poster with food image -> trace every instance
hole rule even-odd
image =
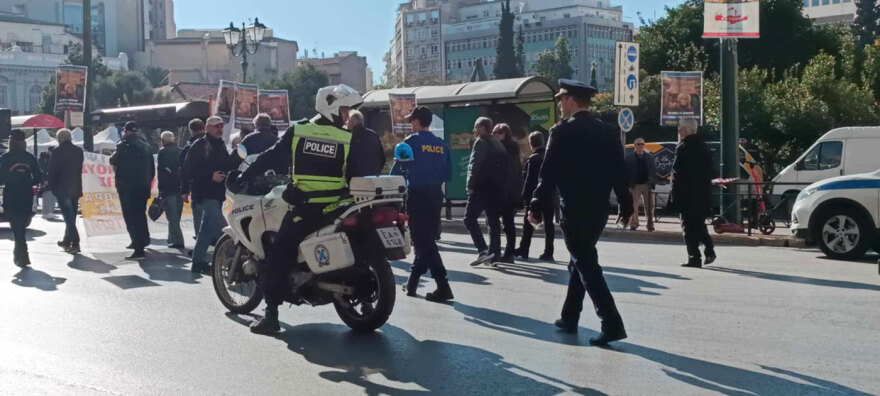
[[[259,89],[257,85],[249,84],[241,84],[235,83],[235,90],[234,99],[235,129],[241,129],[245,127],[253,129],[253,120],[258,113],[258,99]]]
[[[84,112],[86,96],[86,83],[88,68],[84,66],[63,65],[65,66],[57,66],[56,74],[55,111],[61,111]]]
[[[290,125],[290,116],[288,95],[288,91],[284,90],[259,90],[259,112],[268,114],[272,120],[272,124],[280,131],[288,129]]]
[[[412,128],[411,123],[406,120],[406,116],[410,114],[417,105],[416,94],[389,94],[389,99],[392,122],[392,132],[399,135],[406,135],[412,133]]]

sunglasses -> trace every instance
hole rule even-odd
[[[634,145],[639,146],[645,146],[645,143],[637,143]]]

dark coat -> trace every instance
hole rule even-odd
[[[638,176],[637,165],[638,155],[634,152],[627,156],[626,160],[629,174],[629,187],[636,185]],[[657,181],[657,176],[654,156],[646,150],[643,155],[647,156],[646,160],[648,179],[647,184],[651,186],[655,186]]]
[[[160,194],[167,195],[180,195],[180,164],[179,159],[181,149],[175,144],[170,144],[159,150],[157,161],[158,187]]]
[[[181,167],[180,172],[180,192],[183,194],[189,194],[191,191],[191,186],[192,180],[190,175],[188,175],[182,167],[185,162],[186,157],[194,142],[204,136],[204,134],[199,135],[191,137],[185,146],[181,150],[178,157],[178,162]]]
[[[563,218],[572,221],[587,221],[605,225],[600,220],[608,217],[610,193],[613,189],[618,199],[623,217],[629,217],[632,213],[632,199],[628,184],[629,178],[618,129],[602,122],[586,111],[582,111],[552,128],[543,165],[540,172],[540,181],[529,209],[540,212],[553,207],[556,190],[560,195]]]
[[[700,135],[694,134],[684,139],[677,147],[673,165],[672,200],[672,206],[680,212],[703,216],[708,216],[712,207],[711,199],[712,193],[711,185],[712,173],[711,153],[707,144]]]
[[[54,150],[49,162],[48,173],[46,177],[48,184],[47,188],[57,197],[62,198],[78,198],[82,196],[82,170],[84,159],[83,150],[69,141],[62,143]]]
[[[375,176],[381,173],[386,161],[384,148],[379,137],[376,132],[362,125],[358,125],[352,132],[351,145],[351,150],[348,159],[350,173],[348,175],[349,178],[354,177]]]
[[[110,164],[115,167],[115,180],[117,191],[125,191],[143,193],[149,194],[155,174],[155,164],[152,152],[149,146],[143,139],[136,135],[130,135],[125,137],[117,145],[116,150],[109,160]]]
[[[268,130],[264,131],[256,131],[247,135],[240,144],[246,148],[248,155],[257,155],[267,150],[276,144],[278,140],[278,135]]]
[[[205,199],[224,201],[226,192],[225,183],[217,183],[212,180],[214,173],[218,171],[227,173],[233,165],[232,159],[223,140],[206,135],[206,136],[195,141],[187,154],[183,167],[183,173],[189,175],[192,181],[191,187],[192,199],[198,201]]]
[[[520,148],[514,139],[506,139],[501,141],[504,147],[508,157],[508,164],[507,181],[505,187],[507,205],[514,206],[519,206],[523,186],[522,179],[522,171],[523,167],[520,155]]]
[[[528,205],[532,198],[539,182],[539,175],[545,156],[546,149],[542,147],[533,151],[527,160],[523,168],[522,176],[523,180],[523,189],[521,195],[521,201],[524,205]]]
[[[12,150],[0,156],[0,184],[4,185],[3,194],[3,207],[5,212],[17,211],[31,213],[33,209],[33,186],[38,185],[42,180],[42,174],[37,159],[25,150]]]
[[[473,146],[468,167],[467,188],[477,194],[504,197],[508,180],[509,164],[508,155],[502,143],[491,136],[477,138]]]

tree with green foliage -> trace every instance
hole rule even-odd
[[[542,52],[538,56],[535,63],[534,70],[536,74],[549,80],[555,83],[559,78],[571,78],[573,74],[573,69],[571,65],[571,53],[568,40],[561,34],[557,40],[553,49]]]
[[[322,71],[317,70],[311,65],[305,65],[285,74],[279,78],[274,78],[266,83],[262,84],[262,87],[268,89],[283,89],[288,91],[289,103],[292,119],[296,120],[310,117],[315,114],[315,96],[320,88],[330,85],[329,75]]]
[[[144,76],[150,83],[154,87],[159,87],[163,86],[168,85],[169,81],[169,71],[161,68],[162,67],[148,66],[143,72]]]
[[[880,5],[873,0],[854,0],[856,11],[856,15],[852,25],[852,29],[856,40],[856,46],[860,49],[874,42],[880,33]]]
[[[153,94],[153,87],[143,74],[144,73],[133,71],[115,72],[106,78],[97,79],[93,89],[97,105],[101,108],[126,107],[140,105],[152,104]]]
[[[516,68],[518,76],[525,76],[525,62],[524,43],[525,41],[522,26],[520,26],[517,37],[515,54],[516,60]]]
[[[55,73],[53,73],[48,84],[43,87],[41,98],[41,102],[37,107],[36,112],[43,114],[54,114],[56,82],[55,77]],[[76,43],[69,47],[68,56],[62,63],[64,65],[71,65],[86,66],[83,51],[82,43]],[[99,55],[92,57],[92,65],[90,71],[92,74],[93,82],[111,75],[110,69],[103,63],[103,58]],[[88,100],[92,99],[87,95]]]
[[[499,36],[496,48],[496,62],[494,70],[495,78],[500,79],[516,78],[522,76],[518,73],[517,66],[516,55],[514,45],[514,31],[513,27],[515,18],[510,7],[510,0],[502,0],[501,5],[502,11],[499,26]]]

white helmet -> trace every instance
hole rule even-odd
[[[316,104],[315,108],[317,112],[329,120],[336,122],[341,122],[339,109],[342,107],[348,107],[353,109],[362,104],[363,100],[360,94],[352,88],[344,84],[329,86],[319,89],[316,95]]]

